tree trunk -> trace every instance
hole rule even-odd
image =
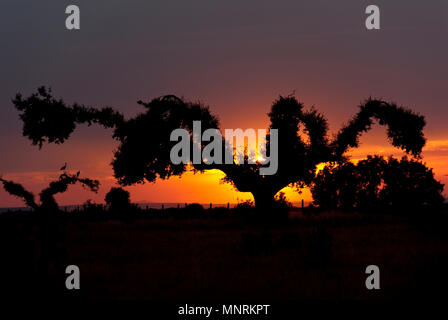
[[[274,198],[275,194],[272,190],[266,188],[262,188],[252,192],[252,194],[254,198],[255,208],[259,211],[270,213],[272,210],[274,202]]]
[[[274,197],[279,190],[275,190],[270,186],[262,188],[259,187],[256,191],[251,192],[254,198],[256,213],[257,211],[257,216],[269,223],[272,223],[273,220],[277,220],[281,221],[288,217],[288,210],[274,205],[275,203]]]

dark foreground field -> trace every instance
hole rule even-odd
[[[448,263],[448,235],[445,215],[437,215],[423,212],[412,218],[384,214],[326,213],[305,216],[297,211],[289,220],[264,224],[252,218],[222,215],[215,217],[212,213],[189,219],[176,216],[147,218],[152,214],[125,219],[69,215],[55,220],[33,217],[32,213],[6,214],[0,217],[1,280],[2,292],[12,298],[41,298],[45,297],[75,299],[135,299],[191,301],[196,300],[242,300],[246,299],[283,300],[308,299],[416,299],[446,296]],[[365,268],[370,264],[378,265],[381,272],[381,289],[368,291],[365,286]],[[81,273],[81,289],[75,292],[65,289],[66,265],[78,265]]]

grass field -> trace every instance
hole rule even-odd
[[[10,296],[22,297],[39,295],[82,299],[217,300],[269,299],[274,300],[315,299],[339,299],[346,300],[426,298],[442,294],[448,284],[445,274],[448,269],[448,236],[445,215],[422,214],[412,218],[385,214],[323,213],[316,215],[303,215],[299,212],[292,213],[288,220],[269,223],[258,222],[255,218],[220,215],[216,217],[211,213],[189,219],[176,215],[136,216],[125,220],[114,218],[94,218],[74,215],[45,222],[29,213],[2,215],[0,221],[2,261],[1,266],[2,290],[8,290]],[[81,271],[81,290],[67,292],[65,288],[65,266],[75,264]],[[373,264],[379,266],[381,290],[367,290],[365,286],[365,268]]]

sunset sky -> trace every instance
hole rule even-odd
[[[448,185],[448,113],[447,102],[448,80],[448,0],[421,1],[411,0],[379,1],[346,0],[212,1],[77,0],[63,1],[2,0],[0,7],[0,31],[2,44],[0,54],[0,174],[5,178],[22,183],[36,194],[59,174],[58,170],[66,161],[70,170],[101,181],[100,193],[94,194],[76,186],[57,198],[61,204],[80,204],[89,199],[102,203],[105,194],[115,183],[110,165],[113,150],[118,145],[111,137],[112,131],[97,127],[81,126],[64,145],[46,145],[40,150],[21,135],[22,126],[11,100],[18,91],[28,95],[42,85],[51,86],[54,94],[69,103],[76,102],[94,107],[113,106],[130,118],[142,110],[136,100],[148,101],[163,94],[174,94],[193,101],[201,100],[220,118],[221,128],[265,128],[269,125],[267,114],[272,103],[278,96],[293,94],[308,107],[314,106],[328,118],[332,135],[355,113],[360,102],[371,96],[398,103],[424,115],[427,121],[425,132],[428,142],[423,152],[424,160],[435,172],[438,179]],[[171,202],[232,203],[251,198],[250,194],[237,192],[229,185],[219,183],[221,176],[218,172],[209,172],[201,175],[188,173],[182,177],[127,188],[134,202]],[[366,154],[403,155],[387,143],[385,128],[377,126],[361,138],[361,148],[350,152],[353,159],[363,158]],[[65,8],[70,4],[79,5],[81,12],[81,31],[70,31],[65,28]],[[381,30],[367,31],[364,24],[368,4],[377,4],[381,11]],[[22,202],[0,189],[0,207],[23,206]],[[289,200],[310,200],[309,192],[302,195],[288,191]]]

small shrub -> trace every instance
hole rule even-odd
[[[288,209],[292,207],[292,203],[288,201],[287,202],[286,196],[284,192],[281,192],[277,194],[274,199],[274,208],[279,209]]]
[[[247,201],[240,202],[234,207],[233,212],[234,214],[250,218],[255,217],[255,209],[254,202],[251,200],[245,200]]]
[[[198,212],[202,212],[204,209],[202,205],[197,203],[193,203],[186,205],[185,209],[188,211],[192,211],[193,212],[197,211]]]
[[[239,202],[235,207],[235,209],[242,209],[240,210],[249,209],[253,209],[254,207],[254,202],[251,200],[245,200],[247,201]]]
[[[116,212],[125,211],[129,209],[131,205],[129,192],[121,188],[114,187],[113,186],[107,194],[106,193],[105,201],[110,210],[111,211]]]

